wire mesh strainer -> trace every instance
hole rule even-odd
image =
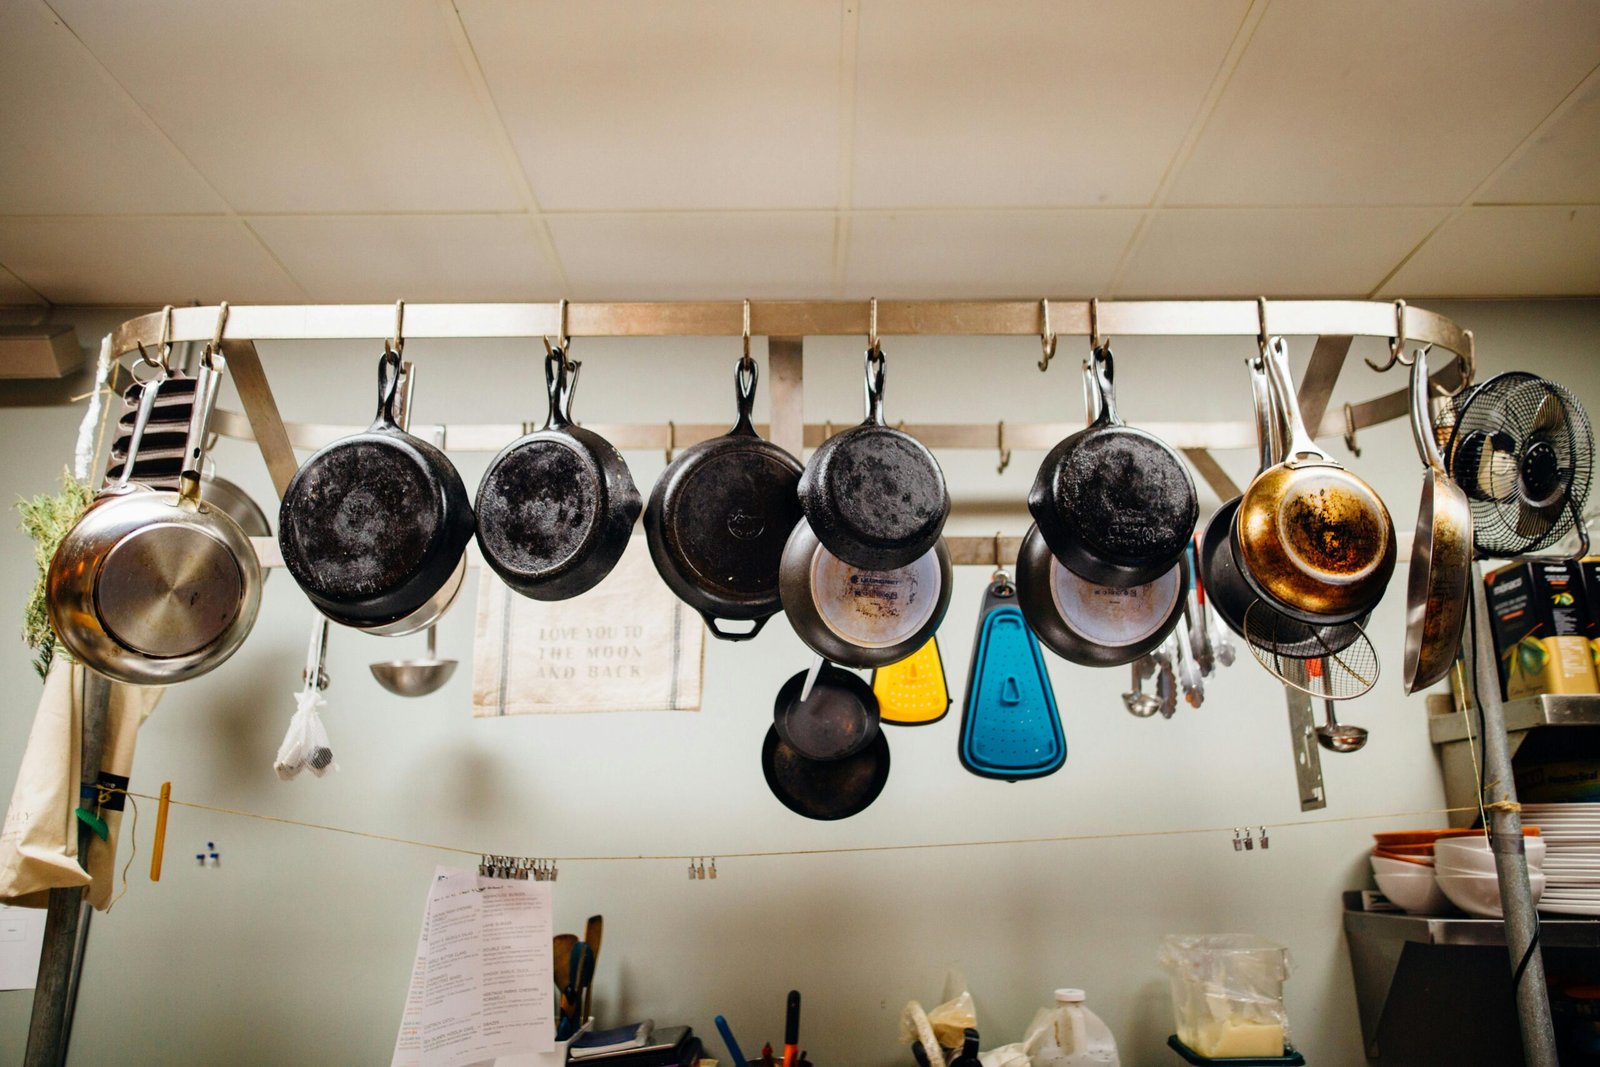
[[[1281,682],[1310,695],[1330,700],[1352,700],[1373,689],[1381,669],[1375,648],[1358,622],[1318,628],[1287,618],[1258,600],[1245,611],[1245,638],[1257,660]]]

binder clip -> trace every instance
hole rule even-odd
[[[1260,847],[1264,850],[1268,849],[1270,845],[1266,826],[1260,826]]]

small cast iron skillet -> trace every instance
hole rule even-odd
[[[856,673],[822,662],[809,696],[801,701],[809,671],[801,671],[786,681],[777,694],[774,706],[774,725],[782,741],[808,759],[827,761],[847,758],[867,747],[880,730],[880,715],[878,702],[870,686]]]
[[[852,566],[887,571],[910,564],[931,550],[939,538],[951,505],[943,473],[931,452],[912,436],[885,423],[882,406],[886,364],[881,348],[869,348],[865,356],[866,418],[862,423],[825,440],[805,467],[798,486],[802,510],[819,540],[831,552]]]
[[[886,736],[879,730],[864,749],[846,758],[821,761],[807,758],[782,741],[775,726],[769,728],[763,745],[762,767],[769,788],[777,799],[795,813],[814,820],[831,821],[854,816],[869,807],[881,793],[889,775],[890,751]]]
[[[1028,498],[1028,507],[1047,545],[1062,563],[1079,576],[1102,586],[1126,587],[1148,583],[1169,572],[1184,554],[1198,519],[1198,500],[1192,477],[1179,454],[1156,436],[1123,423],[1117,413],[1114,389],[1114,359],[1108,345],[1094,349],[1089,365],[1099,410],[1091,425],[1060,442],[1044,459]]]
[[[280,506],[279,539],[285,566],[316,607],[335,621],[368,630],[404,619],[428,603],[454,576],[474,528],[473,508],[459,474],[442,451],[403,430],[396,420],[395,404],[400,378],[400,354],[387,346],[379,362],[379,399],[376,419],[367,431],[331,443],[308,458],[291,479]]]
[[[696,444],[680,453],[656,482],[644,513],[645,536],[657,570],[672,592],[702,615],[714,637],[734,641],[752,639],[780,608],[779,573],[784,544],[801,515],[797,491],[802,465],[783,448],[758,436],[750,419],[759,372],[754,361],[744,357],[735,372],[738,419],[729,434]],[[744,631],[720,628],[719,619],[752,621],[754,625]]]
[[[569,362],[561,347],[549,351],[544,362],[549,408],[545,428],[513,441],[493,459],[480,484],[476,500],[479,517],[477,539],[485,561],[511,589],[534,600],[555,601],[575,597],[597,585],[619,562],[643,503],[622,455],[606,439],[571,422],[571,404],[581,363]]]

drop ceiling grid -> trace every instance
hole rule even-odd
[[[1208,126],[1235,87],[1235,72],[1261,46],[1256,38],[1269,16],[1290,5],[1278,5],[1269,12],[1270,0],[1251,0],[1230,10],[1231,40],[1202,93],[1195,100],[1191,117],[1164,168],[1150,200],[1142,206],[1076,205],[1070,202],[995,204],[992,207],[933,198],[911,207],[867,203],[857,206],[856,183],[863,165],[862,147],[872,140],[857,120],[861,106],[859,83],[866,48],[861,0],[843,0],[830,6],[830,32],[838,70],[829,87],[835,96],[831,109],[814,102],[818,110],[831,110],[835,118],[833,204],[778,208],[717,204],[700,208],[642,207],[634,202],[605,210],[590,206],[544,207],[518,149],[512,121],[503,108],[504,87],[498,91],[477,56],[477,42],[468,17],[473,10],[507,6],[494,0],[420,0],[434,15],[441,18],[452,39],[453,61],[465,71],[465,79],[480,121],[491,136],[485,139],[488,154],[515,192],[516,204],[511,212],[402,208],[394,210],[281,211],[269,208],[241,212],[167,133],[143,101],[117,78],[112,68],[88,48],[88,43],[56,15],[56,7],[75,11],[75,17],[98,18],[85,0],[33,0],[32,7],[59,21],[111,93],[122,98],[174,158],[217,198],[219,212],[0,213],[0,229],[9,221],[63,224],[72,219],[105,219],[128,225],[144,221],[175,225],[209,219],[233,221],[304,299],[329,299],[317,277],[328,278],[326,265],[306,266],[304,245],[292,245],[291,232],[305,233],[316,224],[360,230],[357,220],[370,220],[388,243],[404,245],[406,233],[427,232],[432,224],[459,246],[485,218],[527,217],[530,235],[528,243],[548,263],[553,281],[532,276],[532,287],[541,291],[569,292],[565,263],[553,228],[559,224],[565,233],[581,233],[586,221],[601,227],[618,259],[609,264],[586,255],[586,277],[577,287],[597,296],[606,295],[599,279],[614,269],[618,284],[638,293],[641,279],[626,272],[631,247],[616,236],[632,228],[644,235],[640,247],[651,250],[655,235],[703,218],[719,232],[701,243],[708,251],[738,247],[740,239],[758,239],[762,234],[813,232],[810,226],[825,219],[831,229],[831,261],[821,290],[837,296],[854,295],[861,286],[875,284],[852,275],[856,249],[862,248],[855,232],[865,225],[870,232],[891,232],[894,219],[924,220],[928,226],[951,234],[971,234],[974,244],[967,248],[951,247],[943,253],[957,259],[970,253],[976,263],[998,251],[993,245],[1000,233],[1036,220],[1045,228],[1067,235],[1078,231],[1097,234],[1095,256],[1114,227],[1089,222],[1100,212],[1108,222],[1136,210],[1139,221],[1122,245],[1102,292],[1111,295],[1176,295],[1170,291],[1136,293],[1122,282],[1137,262],[1139,249],[1165,220],[1188,225],[1237,215],[1242,226],[1260,217],[1264,209],[1294,214],[1305,225],[1336,207],[1366,215],[1367,226],[1404,207],[1408,219],[1421,209],[1437,209],[1443,218],[1388,269],[1383,281],[1369,291],[1376,295],[1395,279],[1409,280],[1411,273],[1402,273],[1429,241],[1447,232],[1474,205],[1523,202],[1553,206],[1548,198],[1539,200],[1536,179],[1523,176],[1521,186],[1512,183],[1509,196],[1495,196],[1497,181],[1521,173],[1514,166],[1557,128],[1567,112],[1590,114],[1577,106],[1595,89],[1599,65],[1476,183],[1463,199],[1439,204],[1392,204],[1386,201],[1352,205],[1309,203],[1276,206],[1233,202],[1214,206],[1168,203],[1170,190],[1180,185],[1197,148],[1212,134]],[[1149,18],[1151,10],[1171,11],[1165,0],[1143,0],[1129,18]],[[6,271],[31,291],[42,288],[23,263]],[[798,265],[791,277],[803,280],[805,292],[816,291],[815,267]],[[514,246],[521,236],[497,253],[505,263],[523,264],[525,254]],[[996,220],[996,238],[989,238],[973,223],[988,214]],[[706,264],[691,264],[700,281],[696,284],[710,287],[717,275],[705,272]],[[1584,125],[1567,135],[1568,155],[1573,143],[1582,146]],[[1060,273],[1052,273],[1038,283],[1043,288],[1059,289]],[[14,299],[15,288],[0,278],[0,299]],[[780,272],[761,287],[775,293],[785,278]],[[813,255],[811,236],[797,250],[797,260]],[[1042,266],[1050,262],[1038,253],[1018,254],[1019,265],[1031,257]],[[904,198],[913,202],[920,196],[913,182],[906,183]],[[1600,196],[1592,197],[1577,187],[1582,204],[1593,204]],[[880,9],[894,9],[888,0],[867,9],[867,16]],[[1573,216],[1585,224],[1596,217],[1592,211]],[[1080,277],[1094,277],[1098,268],[1091,263]],[[113,303],[123,296],[109,290],[102,294]],[[905,289],[907,296],[934,294],[918,292],[914,284]],[[929,108],[940,107],[939,98],[929,98]],[[731,272],[735,284],[744,277],[736,269]],[[1012,6],[1033,10],[1037,5],[1021,3]],[[1493,230],[1478,223],[1478,232]]]

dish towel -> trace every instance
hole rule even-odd
[[[698,710],[701,702],[704,641],[703,620],[670,592],[656,572],[643,538],[634,536],[617,566],[599,585],[577,598],[550,603],[517,595],[486,566],[480,572],[473,666],[473,713],[475,717],[647,710]]]

